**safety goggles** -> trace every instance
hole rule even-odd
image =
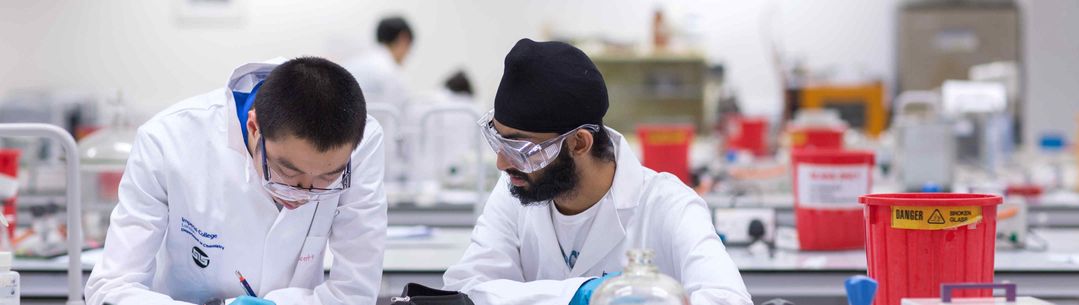
[[[586,124],[551,139],[538,143],[523,140],[507,139],[498,134],[493,122],[494,110],[491,110],[477,122],[487,142],[496,153],[502,156],[517,170],[524,173],[531,173],[540,169],[551,163],[559,154],[564,140],[582,128],[595,132],[599,130],[600,126],[593,124]]]
[[[351,167],[351,159],[347,164],[342,176],[325,188],[315,187],[306,188],[298,187],[284,183],[273,181],[271,174],[278,174],[271,169],[268,165],[264,137],[260,137],[259,144],[261,152],[263,175],[264,179],[263,184],[264,189],[277,198],[288,201],[296,201],[305,202],[315,199],[320,196],[328,196],[338,194],[346,190],[350,187]]]

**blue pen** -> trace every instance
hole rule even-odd
[[[243,287],[246,291],[249,296],[253,297],[257,297],[253,290],[246,279],[245,278],[238,270],[236,270],[236,274],[238,277]]]

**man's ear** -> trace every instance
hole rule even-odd
[[[571,154],[577,156],[584,155],[590,152],[592,145],[593,145],[594,137],[592,133],[585,129],[579,129],[568,141],[570,142],[568,146]]]
[[[249,110],[246,124],[249,134],[257,134],[261,131],[258,128],[257,118],[256,114],[256,110],[253,108]]]

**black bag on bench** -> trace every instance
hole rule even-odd
[[[408,283],[405,287],[402,293],[401,297],[395,297],[391,298],[391,305],[474,305],[471,299],[465,294],[460,292],[439,290],[414,283]]]

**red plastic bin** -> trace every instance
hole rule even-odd
[[[792,149],[805,149],[809,148],[826,149],[839,149],[843,148],[843,137],[844,129],[837,127],[797,127],[789,129],[789,135]]]
[[[14,149],[0,149],[0,174],[6,175],[10,177],[16,177],[18,170],[18,163],[20,155],[21,155],[20,150]]]
[[[762,117],[732,117],[729,123],[727,133],[728,137],[726,142],[728,150],[743,151],[747,151],[757,156],[765,156],[768,152],[767,141],[768,123],[767,119]]]
[[[642,162],[644,166],[659,172],[668,172],[678,177],[686,184],[690,184],[690,168],[689,161],[690,147],[694,138],[695,130],[692,124],[668,124],[664,125],[653,124],[649,125],[639,125],[636,130],[642,146]]]
[[[940,288],[942,283],[993,282],[997,205],[1002,204],[1002,198],[995,195],[943,193],[907,193],[903,194],[877,194],[862,196],[859,200],[865,207],[867,238],[867,248],[868,276],[880,282],[874,305],[899,305],[902,298],[940,298]],[[965,291],[956,293],[957,298],[990,297],[991,291]]]
[[[872,171],[874,163],[874,156],[873,152],[830,149],[807,149],[794,151],[791,153],[796,225],[801,250],[830,250],[859,249],[864,247],[865,235],[863,208],[858,202],[859,197],[869,193],[872,182]]]
[[[0,175],[4,175],[14,179],[17,178],[19,161],[19,159],[21,154],[19,149],[0,149]],[[3,203],[2,217],[6,217],[9,224],[7,231],[9,240],[13,240],[16,221],[16,197],[10,198],[0,198]]]

